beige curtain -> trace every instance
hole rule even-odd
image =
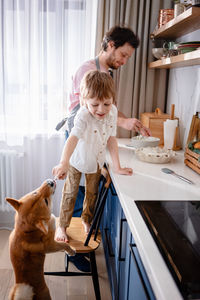
[[[98,7],[97,31],[96,42],[96,54],[99,52],[103,36],[108,29],[115,25],[128,26],[137,34],[140,40],[140,44],[138,49],[134,53],[127,64],[115,72],[115,80],[117,88],[117,104],[119,111],[123,112],[128,117],[134,117],[139,118],[141,113],[154,111],[157,106],[164,112],[165,110],[167,86],[167,70],[156,70],[148,68],[148,63],[153,61],[151,50],[154,46],[154,44],[150,38],[150,33],[152,33],[157,24],[159,9],[162,8],[171,8],[171,0],[98,0]],[[134,134],[120,128],[118,131],[118,137],[129,137]]]

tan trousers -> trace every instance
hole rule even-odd
[[[59,224],[62,227],[69,227],[70,223],[72,217],[76,199],[78,192],[81,174],[78,170],[71,166],[70,166],[68,171],[66,180],[63,189],[62,193],[62,197],[60,209]],[[99,167],[97,173],[85,174],[85,195],[83,205],[83,209],[81,217],[84,222],[91,223],[94,212],[97,195],[98,194],[99,182],[101,174],[101,169],[100,171]]]

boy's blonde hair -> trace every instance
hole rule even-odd
[[[112,98],[114,104],[115,100],[115,91],[114,82],[112,78],[109,74],[105,72],[101,72],[97,70],[93,71],[90,71],[86,73],[81,81],[80,88],[80,101],[81,105],[85,105],[85,100],[93,98],[98,98],[96,99],[102,100]]]

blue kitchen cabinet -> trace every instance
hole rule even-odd
[[[140,257],[135,243],[124,214],[119,200],[112,184],[111,185],[111,189],[109,190],[103,216],[101,229],[107,268],[111,287],[112,299],[115,300],[147,300],[145,299],[156,300],[153,293]]]
[[[156,299],[151,288],[149,281],[144,268],[138,251],[132,235],[131,236],[131,241],[128,246],[127,249],[129,249],[128,259],[129,261],[129,268],[128,289],[128,295],[126,299],[129,300],[156,300]]]
[[[128,244],[130,243],[131,239],[131,233],[128,226],[125,216],[122,213],[121,225],[120,229],[119,252],[119,266],[118,270],[119,274],[118,279],[119,277],[118,286],[118,299],[127,299],[128,290],[129,270],[129,261],[128,259],[129,255],[129,251]]]
[[[119,261],[118,259],[119,255],[119,247],[118,249],[120,234],[120,222],[122,214],[122,210],[117,196],[113,186],[111,183],[111,189],[109,189],[103,216],[101,229],[104,248],[107,267],[109,277],[111,286],[111,290],[113,299],[118,299],[118,281],[119,271],[118,273]]]

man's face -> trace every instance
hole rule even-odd
[[[131,56],[133,54],[134,48],[127,43],[126,42],[123,46],[119,47],[116,49],[113,42],[111,40],[108,45],[108,47],[106,51],[107,53],[107,57],[106,62],[109,67],[113,69],[117,69],[121,66],[127,63],[128,60]]]

